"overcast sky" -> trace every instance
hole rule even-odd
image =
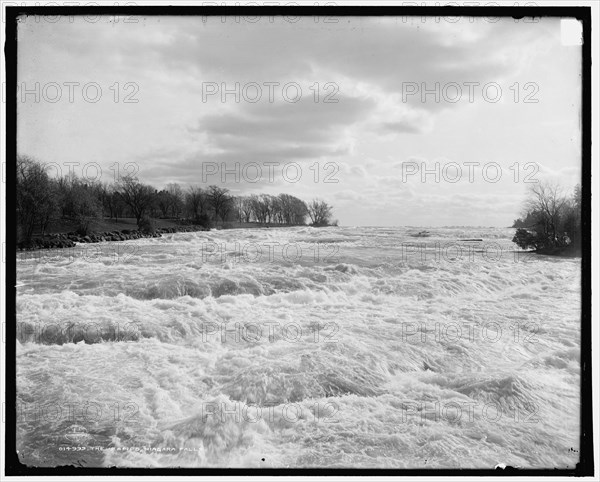
[[[501,19],[371,18],[299,18],[143,17],[126,19],[113,17],[44,19],[21,18],[18,51],[19,98],[18,105],[18,152],[61,165],[66,174],[69,162],[96,163],[102,167],[102,181],[112,182],[117,161],[123,175],[125,163],[134,163],[138,178],[161,189],[166,183],[222,185],[223,167],[230,170],[225,185],[236,194],[287,192],[307,200],[319,196],[334,205],[334,216],[343,225],[403,225],[426,226],[463,225],[508,226],[520,213],[527,186],[524,179],[556,179],[569,191],[580,177],[581,47],[561,44],[561,20],[541,18],[536,23]],[[435,164],[440,166],[439,183],[435,178]],[[239,183],[234,177],[237,162],[240,174]],[[94,164],[85,173],[94,178]],[[222,87],[232,92],[222,99]],[[423,98],[423,86],[432,92]],[[423,167],[432,172],[423,179]],[[239,103],[234,94],[239,82]]]

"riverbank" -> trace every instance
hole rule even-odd
[[[76,247],[76,243],[94,243],[112,241],[123,241],[143,238],[160,237],[164,234],[169,233],[184,232],[207,231],[210,229],[199,226],[191,225],[193,226],[182,226],[161,228],[157,228],[152,232],[142,232],[138,230],[125,229],[120,231],[95,232],[84,235],[78,234],[74,232],[48,234],[43,236],[35,237],[28,241],[21,242],[17,244],[17,249],[21,251],[27,250],[46,249],[55,249]]]
[[[92,220],[87,234],[81,234],[77,232],[77,222],[66,219],[59,219],[48,226],[47,232],[43,235],[39,233],[35,234],[30,241],[23,241],[16,244],[19,251],[27,250],[71,248],[76,246],[76,243],[94,243],[110,241],[123,241],[142,238],[159,237],[167,233],[203,231],[208,229],[198,225],[184,224],[180,221],[172,219],[154,219],[154,230],[150,232],[139,231],[135,218],[123,218],[116,220],[110,219]]]
[[[135,239],[157,237],[170,233],[207,231],[210,229],[199,225],[182,224],[179,220],[169,219],[154,219],[155,229],[151,232],[143,232],[138,229],[134,218],[124,218],[117,221],[112,220],[92,220],[90,231],[86,236],[75,232],[75,223],[68,220],[60,220],[50,225],[48,232],[43,235],[37,234],[29,241],[24,241],[17,243],[17,250],[22,251],[45,249],[75,248],[76,243],[93,243],[113,241],[117,242]],[[271,223],[262,223],[252,222],[248,223],[232,222],[226,222],[215,226],[215,229],[255,229],[275,227],[290,227],[290,226]]]
[[[582,256],[581,248],[574,246],[568,246],[564,247],[560,247],[544,248],[533,251],[534,253],[542,255],[562,257],[575,258],[581,258]]]

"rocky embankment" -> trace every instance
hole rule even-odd
[[[68,248],[75,247],[77,243],[94,243],[112,241],[121,241],[144,238],[159,237],[167,233],[205,231],[209,229],[199,226],[178,226],[180,227],[158,228],[152,232],[142,232],[138,230],[133,230],[125,229],[120,231],[104,232],[97,232],[86,235],[81,235],[75,232],[51,234],[41,237],[36,237],[27,242],[21,242],[17,244],[17,249],[22,251],[25,250],[50,249]]]
[[[533,251],[534,253],[544,255],[551,256],[574,257],[582,257],[582,252],[581,247],[573,246],[569,246],[557,247],[543,248]]]

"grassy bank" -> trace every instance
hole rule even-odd
[[[105,218],[103,219],[95,219],[90,222],[89,229],[89,234],[105,232],[121,231],[125,229],[130,230],[138,230],[136,218],[121,218],[117,220]],[[77,231],[78,224],[76,220],[63,219],[50,222],[46,232],[47,235],[55,235]],[[175,228],[181,225],[179,221],[174,219],[154,219],[156,228]],[[38,231],[34,236],[39,236],[42,234]]]

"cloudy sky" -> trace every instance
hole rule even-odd
[[[556,179],[569,191],[580,177],[580,46],[562,44],[561,20],[543,18],[531,23],[511,19],[359,18],[319,18],[151,17],[122,17],[22,18],[19,30],[18,61],[18,151],[49,163],[58,163],[66,174],[70,163],[79,162],[74,171],[92,178],[102,169],[101,181],[112,182],[118,164],[121,174],[134,171],[141,180],[159,188],[168,183],[224,185],[237,194],[286,192],[305,199],[324,198],[334,206],[334,216],[344,225],[402,225],[425,226],[463,225],[508,226],[520,213],[529,180]]]

